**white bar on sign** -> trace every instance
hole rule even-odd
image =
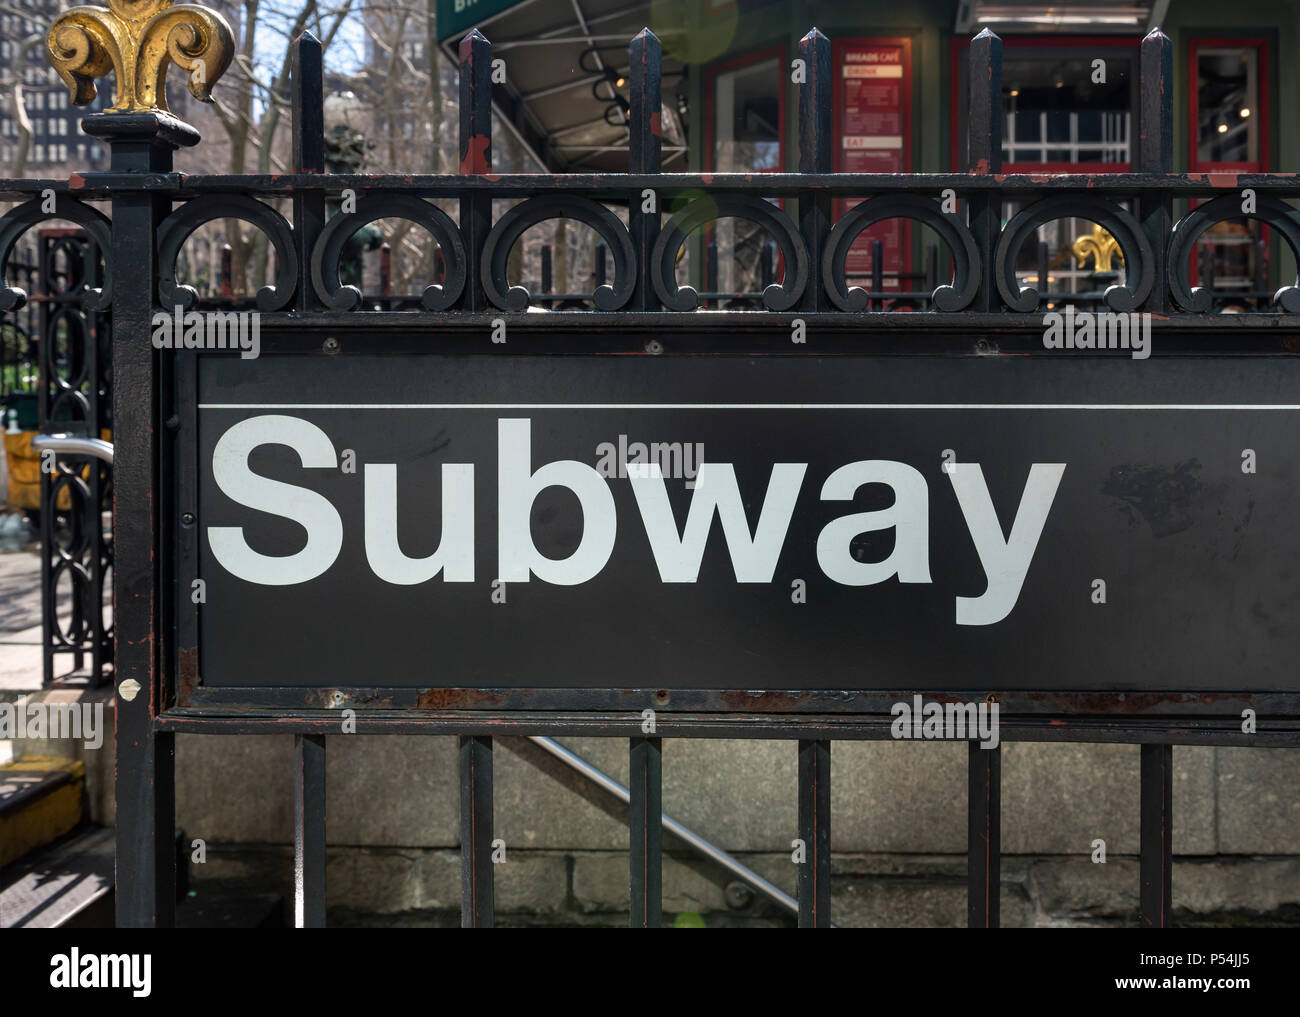
[[[861,65],[843,66],[842,73],[843,78],[903,78],[903,66],[896,64],[883,64],[881,65]]]
[[[844,136],[842,140],[842,148],[855,150],[874,149],[891,149],[903,147],[903,136]]]

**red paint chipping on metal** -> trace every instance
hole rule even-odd
[[[80,189],[84,187],[86,183],[84,177],[78,173],[71,173],[68,179],[69,189]]]
[[[1208,173],[1205,175],[1208,183],[1212,186],[1218,188],[1230,188],[1234,189],[1238,187],[1239,175],[1235,173],[1225,172],[1219,173]]]
[[[476,135],[469,139],[466,152],[460,161],[460,174],[482,175],[487,173],[490,168],[489,154],[490,144],[490,135]]]
[[[654,112],[650,114],[649,125],[650,133],[656,137],[662,137],[661,122],[662,116],[660,112]]]
[[[198,650],[196,646],[191,648],[178,650],[177,673],[177,702],[182,705],[189,701],[198,682]]]

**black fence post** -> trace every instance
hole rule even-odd
[[[305,32],[292,43],[291,87],[293,171],[300,174],[324,174],[323,58],[321,42],[311,33]],[[294,232],[298,247],[297,307],[301,310],[321,310],[324,306],[312,283],[312,255],[325,222],[325,196],[322,190],[296,190],[293,198]]]
[[[660,41],[650,29],[644,28],[629,44],[630,111],[629,170],[632,174],[657,174],[661,171],[662,51]],[[662,196],[653,192],[647,195],[640,188],[629,195],[629,224],[636,257],[636,280],[632,298],[632,310],[647,311],[658,309],[650,272],[651,253],[659,233]],[[654,211],[645,211],[647,202],[652,202]]]
[[[462,867],[462,928],[491,928],[494,922],[493,833],[493,743],[490,737],[463,735],[459,739],[460,765],[460,844]]]
[[[830,774],[831,742],[827,740],[799,740],[798,745],[798,813],[799,837],[804,857],[798,869],[797,890],[799,908],[798,923],[800,928],[825,928],[830,926],[831,898],[830,833]]]
[[[635,737],[630,739],[629,800],[630,923],[632,928],[659,928],[662,917],[662,739],[655,737]]]
[[[491,120],[492,114],[491,43],[475,28],[461,40],[459,47],[460,98],[459,121],[459,172],[464,175],[483,175],[491,172]],[[489,308],[480,277],[480,259],[492,219],[491,197],[489,193],[475,191],[460,198],[460,226],[466,254],[466,280],[462,305],[465,310],[481,312]]]
[[[822,174],[831,172],[832,138],[831,119],[832,99],[831,48],[829,39],[814,27],[798,42],[799,57],[804,63],[804,80],[799,89],[799,173]],[[831,228],[831,197],[823,190],[800,191],[798,200],[800,231],[808,252],[809,270],[807,285],[800,302],[801,309],[807,311],[825,311],[830,307],[822,273],[821,258]]]
[[[1000,747],[982,748],[977,740],[971,740],[968,745],[968,928],[997,928],[1000,920]]]
[[[829,927],[830,919],[830,741],[801,739],[798,744],[798,792],[799,834],[805,856],[798,872],[799,927]],[[820,175],[831,171],[831,107],[832,103],[831,48],[829,39],[814,27],[799,41],[799,58],[804,61],[804,80],[799,89],[799,172]],[[806,311],[823,311],[830,307],[821,269],[821,255],[828,238],[831,221],[831,199],[825,191],[810,189],[799,192],[799,228],[809,255],[809,278],[799,306]]]
[[[969,56],[969,143],[968,168],[972,174],[1000,174],[1002,166],[1002,39],[985,28],[972,40]],[[998,309],[998,303],[994,255],[1001,226],[1001,198],[992,192],[977,192],[968,198],[969,222],[981,260],[981,284],[972,306],[975,311],[993,311]]]
[[[1142,744],[1140,762],[1140,926],[1166,928],[1170,926],[1172,870],[1172,744]]]
[[[1173,170],[1172,117],[1172,98],[1174,87],[1172,65],[1172,41],[1158,28],[1154,28],[1142,41],[1140,51],[1140,98],[1138,115],[1139,137],[1134,169],[1140,173],[1167,174]],[[1167,249],[1172,222],[1172,195],[1167,191],[1141,195],[1136,202],[1136,212],[1151,248],[1154,260],[1154,283],[1145,308],[1153,313],[1166,313],[1170,310]]]
[[[163,409],[170,401],[170,363],[162,360],[149,341],[159,274],[155,237],[159,224],[170,208],[170,200],[143,189],[116,193],[113,198],[111,263],[115,266],[112,312],[115,561],[114,580],[117,697],[116,714],[116,915],[118,927],[173,926],[175,905],[174,796],[174,735],[154,731],[154,720],[164,705],[163,662],[169,649],[161,619],[168,617],[167,602],[175,525],[169,481],[160,465],[170,459],[170,447],[159,448]],[[138,174],[171,172],[173,150],[199,142],[194,128],[160,112],[91,114],[82,121],[84,131],[109,145],[113,172]]]
[[[295,928],[324,928],[326,920],[326,740],[324,735],[296,734],[295,739],[294,797],[294,884]]]

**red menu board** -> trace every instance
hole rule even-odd
[[[856,39],[835,42],[835,104],[836,171],[862,173],[908,172],[911,168],[910,131],[911,62],[909,39]],[[909,263],[910,231],[902,219],[875,225],[860,235],[846,258],[847,276],[855,282],[870,277],[872,240],[881,240],[885,290],[912,290],[911,281],[899,277]],[[837,220],[857,201],[838,201],[836,211]]]

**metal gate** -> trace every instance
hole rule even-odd
[[[1123,251],[1127,278],[1104,295],[1110,311],[1152,314],[1161,357],[1182,365],[1285,364],[1300,334],[1300,289],[1283,287],[1274,313],[1211,315],[1208,294],[1189,288],[1188,261],[1197,236],[1216,222],[1241,215],[1244,190],[1254,198],[1250,213],[1300,250],[1299,179],[1293,175],[1181,175],[1172,173],[1172,43],[1157,29],[1142,42],[1137,172],[1118,175],[1002,176],[1001,41],[986,30],[971,45],[969,96],[970,174],[831,174],[831,42],[814,29],[799,44],[799,172],[761,175],[660,173],[660,45],[648,29],[632,40],[629,173],[617,175],[493,175],[491,170],[492,62],[488,39],[473,31],[460,44],[460,174],[449,177],[324,174],[321,45],[309,33],[295,41],[292,85],[294,173],[280,176],[175,175],[171,152],[200,141],[195,131],[146,102],[86,117],[84,129],[112,147],[112,169],[64,181],[5,181],[0,193],[27,202],[0,220],[0,260],[28,226],[48,216],[78,222],[108,254],[102,288],[86,304],[112,313],[117,729],[117,915],[120,926],[171,925],[175,889],[173,745],[176,733],[274,733],[294,736],[296,924],[319,927],[325,920],[325,751],[346,707],[362,733],[458,735],[464,926],[493,924],[493,736],[601,736],[628,740],[631,925],[659,925],[662,850],[661,747],[663,737],[787,739],[798,756],[798,834],[808,850],[797,879],[800,926],[830,925],[831,742],[891,737],[891,705],[928,689],[890,685],[753,687],[741,656],[723,686],[545,687],[545,682],[331,681],[291,675],[253,687],[214,683],[204,664],[203,615],[189,594],[200,556],[198,428],[201,364],[231,355],[159,350],[148,341],[156,313],[194,306],[174,275],[185,238],[211,219],[242,218],[265,233],[278,258],[275,285],[261,291],[262,354],[285,370],[364,355],[497,357],[487,337],[501,322],[531,368],[578,354],[607,356],[606,367],[644,358],[676,359],[703,372],[736,361],[795,364],[812,355],[790,338],[800,322],[823,355],[869,366],[938,359],[956,374],[989,360],[1026,364],[1031,380],[1046,360],[1039,295],[1017,282],[1014,259],[1039,224],[1070,215],[1104,225]],[[1003,739],[1141,744],[1140,922],[1147,927],[1170,925],[1172,745],[1300,746],[1300,695],[1290,686],[1214,673],[1179,688],[1145,687],[1137,664],[1110,692],[991,687],[936,690],[935,696],[999,703]],[[530,295],[506,278],[506,254],[530,225],[560,217],[580,218],[598,231],[614,262],[613,282],[588,297],[595,309],[524,314]],[[437,237],[445,267],[416,310],[355,309],[357,293],[338,284],[340,249],[354,230],[383,217],[410,218]],[[753,311],[697,310],[697,294],[676,282],[675,255],[693,229],[725,215],[761,224],[777,246],[775,276]],[[924,309],[907,315],[884,312],[880,295],[847,286],[845,254],[871,223],[895,216],[928,225],[947,244],[952,280],[923,295]],[[969,741],[968,916],[972,928],[998,925],[1000,750]],[[187,54],[213,84],[225,65],[220,27],[200,11]],[[326,199],[361,194],[358,210],[326,216]],[[862,201],[836,223],[831,212],[837,198]],[[40,212],[42,190],[57,195],[54,215]],[[458,201],[456,222],[430,199]],[[1258,731],[1243,730],[1243,710],[1262,718]],[[267,202],[290,199],[292,222]],[[1176,222],[1175,202],[1201,201]],[[520,202],[497,218],[494,198]],[[0,291],[0,307],[20,302],[13,290]],[[1004,226],[1004,202],[1022,206]]]

